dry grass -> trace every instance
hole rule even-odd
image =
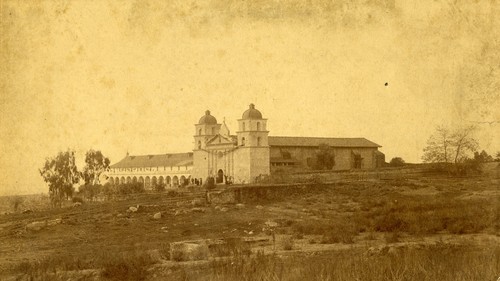
[[[4,242],[0,248],[0,271],[5,270],[8,264],[11,275],[26,273],[25,277],[37,280],[56,280],[65,271],[92,269],[102,271],[98,278],[114,278],[118,280],[140,280],[151,275],[146,270],[159,261],[148,255],[148,250],[157,250],[162,259],[170,259],[169,243],[182,240],[227,238],[228,244],[209,248],[212,257],[235,257],[228,261],[218,261],[205,268],[198,270],[211,280],[496,280],[500,272],[498,248],[488,250],[468,247],[456,248],[449,245],[440,245],[423,249],[409,248],[389,254],[366,255],[358,251],[344,252],[317,253],[312,257],[295,251],[322,248],[342,248],[348,244],[356,248],[364,243],[390,244],[417,237],[450,234],[457,238],[464,234],[500,235],[500,217],[497,188],[492,181],[481,179],[417,178],[392,180],[339,182],[327,185],[320,184],[297,188],[269,190],[266,194],[274,196],[254,203],[264,207],[257,209],[250,200],[242,210],[227,204],[228,212],[222,212],[210,206],[204,206],[205,212],[189,212],[197,204],[190,201],[183,205],[168,205],[165,200],[172,197],[165,194],[142,194],[109,202],[88,202],[77,208],[52,209],[25,214],[19,213],[0,216],[0,236]],[[278,240],[276,251],[293,250],[285,253],[291,257],[258,254],[250,257],[250,246],[241,240],[241,236],[266,236],[263,226],[267,220],[278,222],[275,233],[290,240]],[[138,204],[159,205],[163,216],[161,220],[154,220],[149,212],[126,213],[127,208]],[[62,223],[37,232],[26,232],[24,228],[29,222],[62,218]],[[180,265],[174,277],[162,279],[175,280],[206,280],[189,271],[183,272]]]
[[[64,273],[68,271],[76,271],[88,269],[101,269],[100,275],[103,279],[114,280],[145,280],[147,276],[146,268],[155,262],[152,257],[144,251],[132,251],[121,253],[101,253],[97,254],[92,258],[83,259],[77,255],[54,255],[46,257],[34,262],[22,262],[12,268],[12,272],[16,272],[23,273],[25,278],[29,280],[58,280],[58,273]]]
[[[459,247],[447,245],[438,245],[422,249],[407,248],[391,253],[371,255],[358,251],[330,252],[317,255],[313,257],[301,256],[295,256],[286,258],[275,255],[264,255],[260,253],[250,258],[236,257],[226,262],[214,262],[211,267],[211,273],[207,276],[191,276],[190,280],[304,280],[395,280],[401,281],[408,280],[435,281],[433,280],[452,281],[496,280],[500,267],[500,247],[487,250],[468,247]]]

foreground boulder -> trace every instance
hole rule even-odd
[[[161,212],[157,212],[159,213],[155,213],[153,217],[153,218],[159,220],[157,219],[161,219],[162,215]]]
[[[204,260],[208,259],[209,253],[209,249],[207,243],[204,241],[184,241],[182,242],[178,242],[170,243],[170,256],[172,260],[177,261],[185,261]]]
[[[26,225],[26,230],[33,231],[38,231],[46,227],[47,227],[47,221],[39,221],[37,222],[33,222]]]
[[[26,225],[25,228],[28,231],[39,231],[47,227],[48,226],[52,226],[63,223],[62,222],[62,219],[58,218],[58,219],[51,220],[39,221],[32,222]]]

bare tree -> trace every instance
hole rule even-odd
[[[477,150],[479,146],[477,140],[474,139],[473,134],[475,130],[475,126],[468,126],[470,127],[461,128],[454,131],[451,138],[452,139],[451,143],[454,151],[454,162],[455,164],[464,162],[468,157],[468,153],[471,153]]]
[[[451,136],[450,130],[443,126],[438,126],[435,133],[427,140],[427,145],[424,149],[424,154],[422,160],[427,163],[448,163],[450,159]]]
[[[451,130],[443,126],[439,126],[434,134],[430,137],[424,150],[424,154],[422,158],[423,161],[429,163],[455,163],[455,164],[464,162],[468,157],[468,155],[478,149],[478,143],[473,134],[475,130],[475,126],[464,127]]]

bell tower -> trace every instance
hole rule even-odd
[[[204,149],[206,147],[206,143],[209,139],[218,134],[221,126],[221,124],[218,124],[216,118],[212,116],[209,110],[206,110],[205,115],[200,118],[198,124],[195,124],[195,131],[194,140],[195,138],[194,150]]]
[[[248,109],[243,113],[242,118],[238,120],[239,128],[237,135],[237,142],[239,153],[239,161],[241,161],[241,165],[239,165],[240,172],[245,175],[246,182],[255,182],[256,178],[261,175],[270,175],[270,151],[268,143],[267,119],[264,119],[261,112],[255,108],[255,104],[250,104]]]
[[[218,124],[216,118],[212,115],[208,109],[203,116],[199,120],[198,124],[195,124],[195,129],[193,155],[193,164],[192,177],[203,181],[209,176],[210,168],[210,161],[209,153],[207,149],[206,142],[219,133],[222,124]]]

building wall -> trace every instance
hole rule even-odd
[[[256,147],[251,149],[250,156],[250,175],[249,182],[255,182],[256,178],[262,175],[270,175],[270,150],[268,146],[263,147]]]
[[[360,154],[363,159],[361,164],[361,169],[373,169],[377,167],[377,161],[375,153],[378,148],[337,148],[333,147],[331,149],[335,156],[335,165],[332,170],[348,170],[354,168],[354,161],[352,151],[355,151]],[[310,168],[308,164],[308,158],[316,159],[318,151],[318,147],[297,147],[285,146],[281,147],[277,146],[272,146],[270,150],[270,158],[282,158],[282,152],[286,152],[290,153],[291,158],[299,161],[301,167]]]
[[[219,170],[223,171],[224,175],[234,178],[235,173],[234,168],[235,159],[236,151],[231,146],[231,148],[224,146],[215,147],[208,150],[199,150],[194,152],[194,157],[193,161],[194,165],[193,172],[193,178],[201,178],[204,182],[207,177],[211,176],[216,177]]]
[[[208,163],[208,152],[207,152],[203,150],[194,150],[193,153],[193,167],[192,174],[193,178],[202,179],[202,181],[206,181],[205,180],[208,176],[208,172],[209,168]]]

